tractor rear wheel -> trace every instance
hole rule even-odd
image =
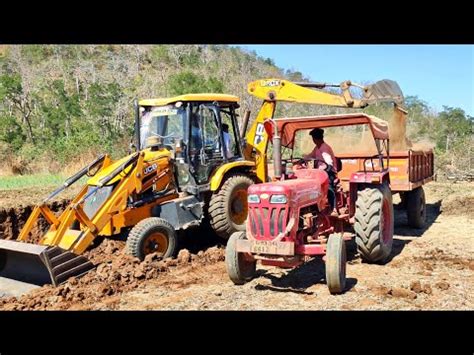
[[[140,259],[143,261],[146,255],[156,252],[160,254],[164,258],[176,256],[177,248],[177,235],[173,226],[163,218],[151,217],[141,221],[132,228],[128,236],[126,244],[127,253]]]
[[[356,235],[356,242],[358,251],[364,261],[371,262],[378,262],[383,263],[391,252],[393,241],[394,219],[392,199],[391,192],[387,184],[379,186],[369,186],[358,192],[356,203],[355,222],[354,227]]]
[[[251,260],[243,253],[237,252],[236,247],[237,240],[242,240],[246,239],[246,232],[236,232],[232,234],[227,243],[226,250],[225,261],[226,267],[229,277],[234,284],[239,285],[245,284],[246,282],[251,280],[255,274],[256,268],[256,260]]]
[[[245,231],[248,208],[247,203],[247,188],[255,182],[250,177],[239,174],[235,174],[228,177],[219,190],[212,195],[210,200],[208,213],[211,227],[221,238],[228,239],[231,234],[238,231]]]
[[[327,285],[331,294],[336,294],[344,292],[346,281],[346,246],[342,234],[338,233],[334,233],[329,236],[326,251],[326,279]]]
[[[425,224],[426,220],[426,204],[424,191],[422,186],[406,193],[406,206],[408,223],[410,227],[417,228],[423,228]]]

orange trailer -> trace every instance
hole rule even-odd
[[[410,226],[418,228],[423,228],[426,218],[424,190],[422,186],[426,183],[434,180],[434,155],[432,150],[415,150],[409,149],[405,151],[400,151],[390,152],[388,159],[385,155],[383,162],[384,166],[389,166],[389,172],[390,188],[393,194],[399,193],[401,198],[403,207],[407,210],[407,215]],[[346,154],[337,154],[337,157],[341,159],[342,165],[342,170],[337,174],[344,190],[348,191],[351,174],[362,171],[367,172],[379,170],[379,161],[376,156],[370,156],[366,154],[358,152]]]

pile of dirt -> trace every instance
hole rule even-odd
[[[187,243],[186,247],[200,252],[192,254],[186,249],[181,250],[176,259],[170,258],[163,260],[156,254],[149,255],[143,262],[125,253],[125,241],[121,240],[103,239],[97,238],[84,256],[91,260],[96,268],[82,277],[69,279],[66,283],[56,288],[48,284],[18,299],[13,297],[0,299],[0,309],[10,310],[17,309],[69,309],[73,307],[89,307],[107,298],[138,287],[145,281],[156,279],[162,273],[177,267],[196,267],[224,260],[224,249],[216,247],[209,248],[203,251],[200,245],[196,246],[192,243]],[[5,208],[0,208],[0,239],[16,239],[35,206],[21,204],[17,207]],[[49,227],[49,225],[41,216],[33,229],[28,242],[37,244]],[[54,213],[58,216],[68,204],[70,200],[57,200],[48,205]]]
[[[466,269],[474,270],[474,259],[468,258],[464,258],[446,253],[443,249],[439,248],[434,248],[424,252],[424,255],[420,256],[414,256],[412,257],[414,261],[422,264],[425,270],[432,271],[437,266],[442,264],[452,269],[461,270]]]
[[[106,239],[97,247],[83,254],[96,265],[95,269],[83,276],[70,278],[67,282],[57,287],[46,285],[23,296],[18,299],[13,297],[0,299],[0,309],[7,310],[33,310],[56,309],[90,309],[101,303],[110,307],[114,300],[118,301],[117,296],[124,292],[143,287],[149,282],[158,278],[161,273],[170,271],[171,268],[198,267],[219,262],[224,260],[224,249],[216,247],[210,248],[193,255],[186,249],[181,250],[177,258],[168,258],[163,260],[156,253],[148,255],[142,263],[136,258],[125,254],[125,242]]]
[[[450,195],[443,199],[441,206],[441,210],[443,214],[452,215],[465,216],[469,216],[470,218],[474,218],[474,191],[466,191],[466,195],[456,194]]]
[[[425,192],[426,195],[431,197],[431,201],[438,201],[440,204],[440,210],[443,215],[456,216],[466,216],[470,218],[474,218],[474,183],[472,182],[446,183],[432,182],[424,186]]]

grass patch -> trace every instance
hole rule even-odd
[[[67,177],[61,175],[41,174],[36,174],[34,175],[12,176],[0,176],[0,190],[6,190],[24,188],[28,187],[43,186],[58,186],[62,184]]]

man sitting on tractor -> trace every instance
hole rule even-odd
[[[329,181],[328,200],[332,210],[331,216],[337,216],[338,214],[336,208],[336,198],[334,182],[337,175],[337,170],[336,166],[337,162],[332,148],[324,141],[324,130],[320,128],[315,128],[309,132],[312,137],[315,147],[311,152],[303,157],[304,160],[315,160],[315,167],[324,170],[328,173]]]

